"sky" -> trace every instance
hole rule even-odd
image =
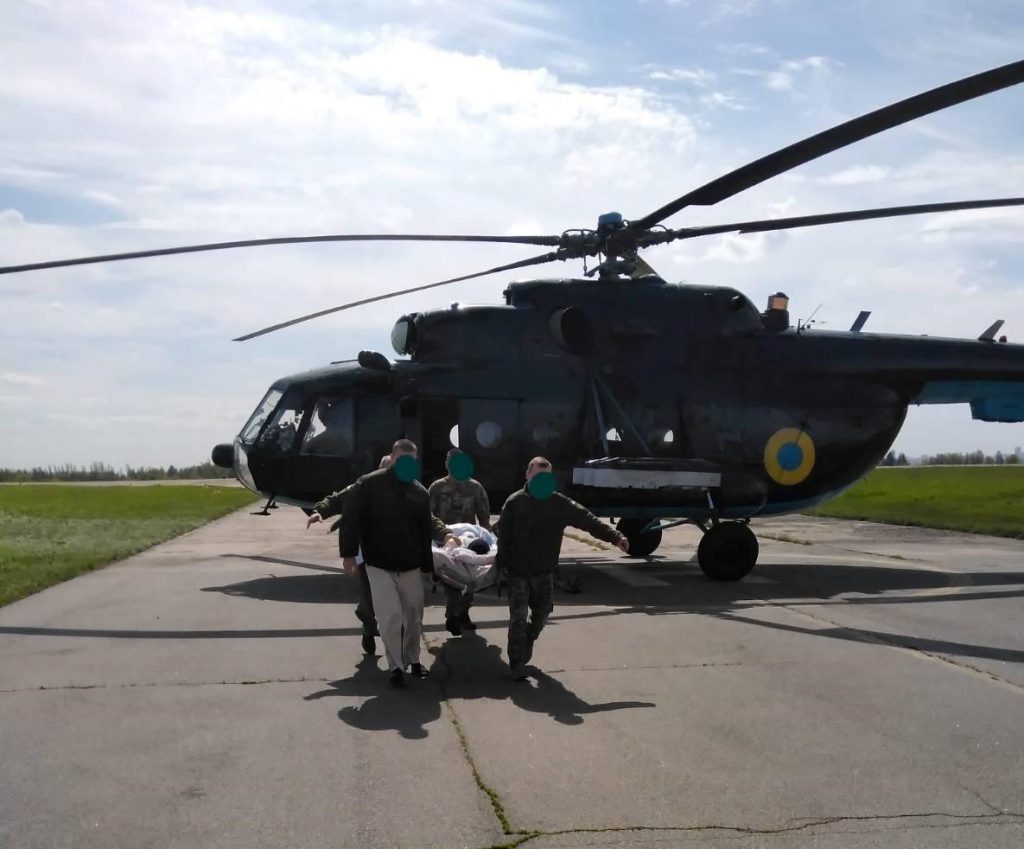
[[[721,174],[827,127],[929,88],[1022,58],[1024,6],[1015,0],[820,3],[815,0],[475,0],[246,0],[242,2],[151,0],[6,0],[0,26],[0,265],[222,240],[329,233],[392,232],[546,234],[592,226],[609,209],[635,219]],[[521,259],[541,251],[523,246],[407,244],[286,245],[0,276],[0,468],[58,465],[189,465],[206,460],[214,443],[231,441],[274,379],[372,349],[391,355],[390,329],[399,314],[460,303],[496,303],[508,282],[531,274],[499,274],[326,317],[240,344],[233,337],[308,312]],[[869,331],[973,338],[1000,317],[1011,342],[1024,339],[1024,209],[952,213],[766,234],[717,236],[651,249],[644,256],[668,281],[736,286],[761,307],[774,290],[788,293],[793,319],[816,317],[819,329],[846,329],[861,309],[870,309]],[[944,111],[846,148],[710,207],[686,209],[665,223],[686,226],[881,206],[1024,195],[1024,157],[1019,130],[1024,84]],[[1024,425],[973,423],[967,405],[913,408],[894,448],[911,455],[944,451],[1009,450],[1024,444]],[[531,276],[577,276],[581,262],[544,266]]]

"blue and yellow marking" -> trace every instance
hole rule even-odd
[[[795,485],[805,480],[813,468],[815,460],[815,449],[813,441],[807,433],[797,428],[784,428],[773,434],[767,442],[764,451],[764,466],[771,479],[782,485]]]

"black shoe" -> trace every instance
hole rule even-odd
[[[534,646],[536,639],[535,635],[528,634],[527,636],[526,655],[523,663],[529,663],[532,657]]]
[[[446,628],[452,635],[457,636],[461,635],[462,631],[462,628],[456,620],[448,617],[445,622]]]
[[[527,679],[528,675],[525,663],[519,662],[510,664],[510,676],[513,681],[523,681]]]
[[[427,678],[429,674],[427,670],[419,663],[414,663],[410,665],[410,676],[415,678],[422,679]]]
[[[364,633],[361,642],[362,648],[365,654],[371,655],[375,654],[376,649],[374,635],[371,633]]]
[[[403,670],[396,668],[391,671],[389,678],[389,683],[394,687],[403,687],[405,683],[405,678]]]
[[[467,614],[466,616],[460,619],[459,624],[462,630],[473,631],[477,630],[477,625],[473,622],[472,622]]]

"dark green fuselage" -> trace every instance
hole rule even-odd
[[[801,510],[840,492],[873,468],[888,451],[911,403],[970,403],[976,419],[1024,422],[1024,346],[982,341],[793,329],[774,330],[745,296],[730,288],[667,284],[655,276],[634,280],[547,280],[510,285],[504,305],[453,308],[405,316],[402,344],[409,357],[389,364],[380,356],[283,378],[271,387],[289,407],[293,439],[267,439],[274,417],[236,439],[233,462],[241,480],[264,494],[306,505],[371,470],[400,434],[418,442],[426,482],[444,474],[443,461],[457,426],[459,446],[473,457],[475,472],[496,506],[521,485],[528,460],[539,453],[551,459],[562,490],[602,516],[703,517],[710,513],[708,492],[699,488],[592,487],[573,483],[573,471],[589,460],[605,457],[644,458],[640,466],[717,473],[721,483],[710,490],[712,504],[723,516],[744,517]],[[305,451],[317,401],[327,398],[352,401],[346,446],[335,455]]]

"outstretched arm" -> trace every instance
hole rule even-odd
[[[581,505],[569,498],[565,498],[566,524],[570,525],[585,531],[594,537],[618,546],[624,552],[628,552],[628,543],[621,533],[607,525]]]

